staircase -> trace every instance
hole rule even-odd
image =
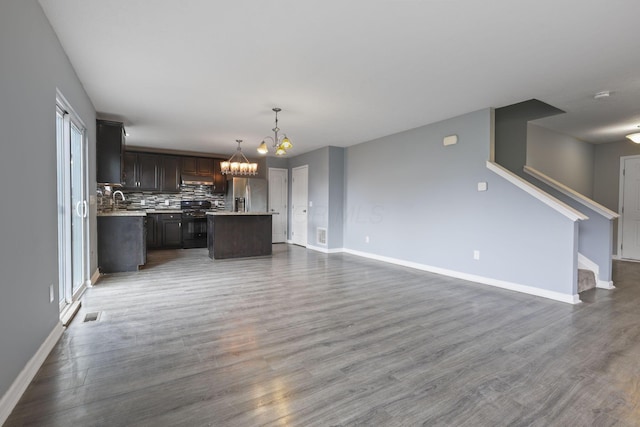
[[[585,269],[578,269],[578,293],[591,289],[596,287],[596,279],[595,274],[593,271]]]

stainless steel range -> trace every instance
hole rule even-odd
[[[183,248],[200,248],[207,247],[207,223],[206,212],[211,209],[211,201],[194,200],[192,201],[181,201],[182,219],[182,242]]]

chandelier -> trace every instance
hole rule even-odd
[[[250,163],[245,155],[242,153],[240,145],[243,140],[236,140],[237,144],[238,144],[236,152],[226,161],[221,162],[221,173],[225,175],[257,175],[257,163]]]
[[[281,156],[286,154],[286,150],[291,149],[293,146],[291,142],[284,132],[281,138],[279,135],[280,130],[278,124],[278,114],[281,110],[281,108],[276,107],[272,109],[275,113],[275,126],[272,130],[274,133],[274,137],[268,136],[264,137],[262,142],[259,146],[257,150],[260,154],[267,154],[269,150],[267,145],[266,140],[270,140],[277,156]]]

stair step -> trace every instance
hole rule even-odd
[[[578,293],[591,289],[596,287],[596,279],[595,274],[593,271],[585,269],[578,269]]]

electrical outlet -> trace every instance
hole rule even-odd
[[[145,199],[141,199],[141,203],[140,201],[141,206],[145,206],[146,205],[146,201]]]
[[[163,203],[167,206],[169,206],[170,202],[169,200],[165,200],[165,203]]]
[[[53,303],[55,298],[54,290],[54,286],[55,285],[51,284],[49,286],[49,302],[52,303]]]
[[[369,243],[370,242],[370,238],[369,236],[365,236],[365,243]]]
[[[473,253],[473,259],[475,260],[479,260],[480,258],[480,251],[478,250],[474,250]]]

